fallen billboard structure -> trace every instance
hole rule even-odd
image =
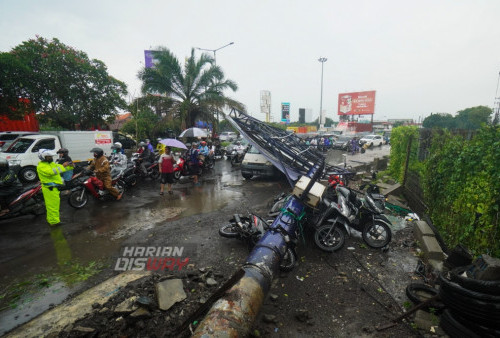
[[[245,138],[282,172],[289,178],[289,183],[293,186],[300,176],[305,175],[318,163],[324,160],[324,155],[315,148],[307,145],[301,138],[294,134],[272,126],[252,117],[245,113],[232,108],[231,113],[225,117],[241,134]],[[352,176],[353,173],[341,167],[330,165],[326,165],[321,178],[326,178],[332,174],[347,176]]]

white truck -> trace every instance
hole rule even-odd
[[[89,150],[95,147],[99,147],[103,149],[105,155],[110,155],[113,142],[113,136],[111,131],[44,131],[40,134],[28,135],[17,138],[15,142],[11,144],[9,148],[3,152],[0,152],[0,158],[7,160],[14,171],[18,172],[18,176],[22,181],[30,183],[34,182],[38,179],[37,176],[36,167],[39,162],[38,153],[39,149],[52,149],[57,151],[61,148],[65,148],[69,150],[69,155],[74,162],[87,162],[94,157]]]

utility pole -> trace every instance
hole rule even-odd
[[[319,120],[320,130],[324,128],[324,119],[322,107],[323,86],[323,70],[324,64],[327,60],[327,58],[322,57],[318,59],[319,63],[320,61],[322,66],[321,69],[321,87],[320,106],[320,111],[319,116],[320,122]]]

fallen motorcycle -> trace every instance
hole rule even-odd
[[[8,206],[9,212],[1,216],[0,215],[0,220],[12,218],[31,214],[34,215],[40,215],[45,213],[45,206],[43,196],[41,190],[41,184],[38,182],[37,184],[28,186],[23,188],[15,198],[8,202]]]
[[[76,187],[72,188],[67,202],[73,207],[79,209],[84,207],[87,203],[89,194],[99,200],[113,200],[114,198],[108,191],[104,189],[102,181],[101,181],[94,176],[93,172],[86,170],[81,172],[79,177],[75,177],[73,178],[79,180],[72,184],[76,185]],[[124,186],[119,180],[119,176],[114,176],[112,179],[112,186],[117,189],[121,195],[124,191]]]
[[[256,215],[251,214],[247,217],[237,214],[235,214],[228,224],[223,225],[219,230],[219,234],[223,237],[230,238],[237,238],[248,244],[250,249],[254,247],[255,245],[269,228],[273,221],[272,219],[267,221]],[[295,250],[296,242],[292,241],[288,246],[284,256],[280,264],[280,270],[285,271],[291,271],[295,266],[297,259],[297,255]]]

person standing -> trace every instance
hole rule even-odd
[[[159,168],[161,176],[160,195],[164,195],[164,187],[167,183],[168,193],[172,195],[172,185],[174,181],[174,177],[173,174],[175,161],[174,157],[171,153],[171,147],[165,147],[165,153],[160,156],[159,161]]]
[[[110,165],[108,160],[104,154],[103,149],[99,148],[94,148],[90,152],[94,153],[94,158],[87,169],[94,170],[97,179],[103,182],[104,189],[108,190],[110,194],[116,198],[116,200],[121,200],[123,193],[120,193],[117,189],[112,186],[112,183],[110,171]]]
[[[22,185],[15,173],[9,168],[9,162],[5,159],[0,159],[0,205],[2,210],[0,212],[0,216],[4,216],[6,214],[10,212],[8,206],[10,201],[17,197],[18,193],[22,192]]]
[[[42,187],[42,191],[46,207],[47,216],[46,214],[47,222],[52,226],[60,224],[60,192],[58,188],[63,185],[63,180],[61,174],[68,170],[72,170],[68,168],[69,162],[65,162],[61,165],[53,162],[53,158],[56,154],[55,150],[43,149],[39,149],[38,156],[40,160],[37,166],[37,171]]]
[[[197,144],[198,143],[194,142],[192,144],[192,148],[189,150],[188,155],[190,163],[189,164],[190,172],[193,177],[194,183],[196,186],[200,185],[198,181],[199,167],[199,162],[198,155],[199,157],[199,152],[197,148]]]

